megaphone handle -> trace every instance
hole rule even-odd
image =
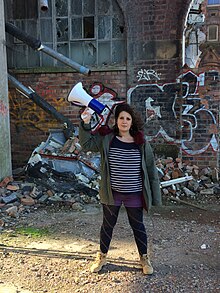
[[[90,108],[87,107],[83,112],[81,115],[81,119],[84,120],[82,121],[87,120],[85,119],[90,117],[91,119],[91,114],[92,116],[95,111]]]

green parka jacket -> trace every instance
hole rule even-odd
[[[92,134],[90,130],[90,124],[85,124],[82,121],[79,127],[79,141],[83,151],[87,151],[100,152],[101,156],[101,164],[100,169],[101,177],[99,194],[101,203],[109,205],[114,205],[114,201],[111,189],[110,178],[109,164],[108,159],[108,154],[111,140],[113,139],[114,134],[112,133],[102,136],[98,133]],[[143,201],[144,207],[148,212],[152,205],[159,206],[157,205],[162,205],[162,201],[160,188],[160,184],[158,176],[158,172],[156,168],[155,163],[153,152],[150,143],[146,142],[140,146],[142,161],[143,183]]]

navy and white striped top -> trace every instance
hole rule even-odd
[[[129,143],[120,141],[119,139],[115,137],[112,142],[110,148],[109,152],[109,156],[110,174],[111,186],[114,191],[126,193],[136,193],[141,191],[142,189],[141,163],[141,155],[138,144],[133,143]]]

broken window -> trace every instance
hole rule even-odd
[[[48,0],[48,9],[42,11],[36,0],[15,0],[11,2],[12,4],[7,3],[7,12],[13,9],[14,13],[12,17],[8,12],[8,19],[24,31],[37,39],[41,39],[42,43],[54,49],[75,61],[85,66],[117,65],[124,65],[126,60],[124,18],[121,10],[116,0],[54,0],[56,1]],[[27,67],[50,66],[61,66],[60,62],[47,56],[43,53],[33,52],[30,57],[34,59],[30,61],[29,50],[28,46],[17,40],[16,48],[14,47],[16,43],[14,39],[7,53],[8,55],[9,68],[16,67],[20,63],[21,53],[23,56],[23,68]],[[11,43],[12,38],[7,37]]]
[[[88,17],[84,17],[83,20],[83,26],[84,30],[82,31],[84,31],[83,38],[94,38],[94,17],[92,16]]]
[[[78,61],[82,59],[83,65],[94,65],[99,66],[117,64],[125,64],[126,57],[125,52],[124,18],[116,0],[96,0],[92,1],[86,0],[77,0],[71,2],[71,31],[70,50]],[[77,50],[80,46],[83,50]],[[115,51],[118,50],[118,55]],[[81,47],[79,44],[80,41]]]

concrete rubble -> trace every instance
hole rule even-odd
[[[75,137],[66,141],[61,132],[58,131],[50,134],[47,141],[42,143],[33,152],[26,166],[13,171],[13,177],[4,178],[0,183],[0,231],[15,224],[18,219],[28,213],[45,205],[63,205],[77,211],[83,211],[86,204],[93,203],[99,203],[99,193],[98,195],[100,177],[99,168],[100,159],[99,155],[90,152],[84,153],[81,151],[81,147],[77,138]],[[193,200],[197,203],[202,204],[214,199],[217,201],[220,195],[219,174],[219,170],[212,170],[208,167],[201,170],[196,166],[184,163],[179,158],[175,159],[171,158],[158,158],[156,162],[160,179],[163,182],[188,176],[192,176],[193,180],[188,180],[161,188],[164,202],[174,199],[182,200],[180,199]]]

